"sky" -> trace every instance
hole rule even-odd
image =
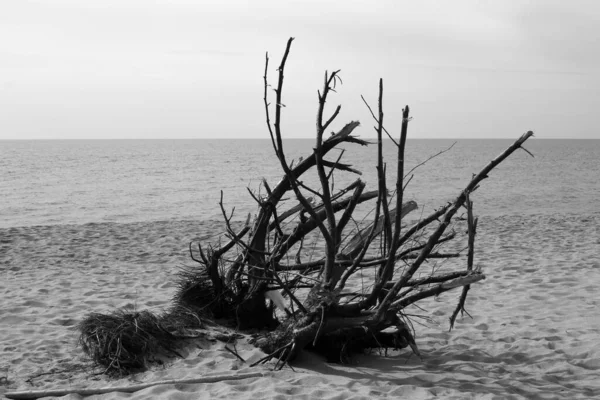
[[[285,72],[282,124],[283,138],[314,138],[318,88],[322,87],[324,71],[339,70],[343,82],[329,98],[327,112],[342,104],[341,114],[330,129],[337,130],[351,120],[360,120],[359,136],[374,137],[373,120],[361,98],[361,94],[376,108],[379,77],[384,79],[384,124],[391,134],[399,133],[402,107],[409,105],[413,119],[409,127],[409,138],[515,138],[532,129],[538,138],[600,138],[597,118],[600,102],[600,3],[596,0],[511,0],[395,1],[176,0],[0,0],[0,139],[268,138],[263,101],[263,76],[266,51],[270,56],[269,82],[276,84],[276,71],[288,38],[295,37]]]

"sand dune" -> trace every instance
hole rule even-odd
[[[0,394],[18,390],[65,388],[93,388],[216,375],[263,372],[264,376],[213,383],[171,384],[150,387],[134,393],[115,392],[89,398],[266,399],[303,398],[340,399],[394,398],[427,399],[556,399],[600,398],[600,328],[598,288],[600,284],[600,215],[583,216],[481,218],[475,264],[481,264],[488,278],[470,291],[467,309],[474,318],[460,317],[453,332],[448,332],[448,318],[459,292],[450,292],[424,305],[435,320],[416,325],[423,361],[405,352],[359,356],[349,365],[327,364],[316,355],[304,354],[292,369],[272,373],[269,367],[249,369],[248,364],[263,354],[242,339],[235,345],[247,364],[225,351],[221,342],[204,340],[191,343],[184,357],[137,375],[121,379],[109,379],[94,372],[76,344],[75,324],[88,312],[107,312],[119,307],[160,310],[167,306],[173,291],[176,266],[191,264],[186,244],[193,239],[207,240],[219,225],[180,221],[121,224],[112,223],[10,228],[0,230]],[[64,398],[75,399],[81,397],[72,393]],[[414,307],[409,313],[424,314]]]

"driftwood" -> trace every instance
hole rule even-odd
[[[72,394],[77,394],[81,396],[87,396],[96,395],[119,392],[126,393],[133,393],[150,387],[162,385],[175,384],[188,384],[211,383],[234,380],[262,377],[265,373],[257,372],[252,373],[225,375],[179,379],[166,380],[144,383],[135,385],[94,388],[87,389],[83,388],[79,389],[75,388],[63,389],[33,390],[28,391],[8,392],[4,393],[4,396],[9,399],[36,399],[44,397],[60,397]]]
[[[452,289],[464,288],[450,323],[451,329],[459,312],[464,312],[467,294],[471,285],[486,278],[480,269],[473,268],[476,224],[470,196],[494,168],[522,145],[534,132],[528,131],[474,176],[454,200],[409,226],[402,226],[406,215],[419,207],[414,201],[404,202],[404,192],[414,168],[405,173],[404,156],[410,118],[408,105],[403,109],[400,136],[391,140],[397,151],[397,168],[393,175],[393,185],[388,188],[388,176],[383,156],[383,133],[391,137],[383,125],[383,80],[379,82],[378,112],[372,114],[377,124],[377,190],[365,191],[367,185],[360,178],[336,192],[333,183],[336,173],[361,174],[351,165],[327,159],[328,152],[342,144],[366,146],[368,142],[352,134],[360,124],[355,120],[325,138],[325,133],[339,114],[341,105],[327,118],[323,114],[328,97],[340,81],[339,72],[325,73],[323,87],[318,93],[316,140],[313,152],[296,163],[288,161],[284,150],[282,124],[284,74],[293,39],[289,39],[278,70],[274,104],[269,103],[268,54],[265,61],[264,96],[266,122],[274,151],[283,172],[283,179],[273,187],[263,180],[266,196],[257,196],[249,190],[259,209],[252,222],[249,217],[243,227],[234,227],[221,199],[220,203],[228,242],[217,248],[210,245],[190,244],[190,255],[199,266],[181,271],[178,290],[175,295],[173,309],[186,311],[166,313],[164,327],[172,335],[174,328],[185,328],[186,322],[175,323],[178,315],[187,315],[190,325],[189,312],[199,321],[215,320],[240,330],[259,330],[253,342],[268,355],[261,362],[277,358],[276,368],[281,368],[305,348],[325,354],[331,360],[344,361],[354,353],[370,348],[401,348],[409,346],[420,357],[411,322],[403,310],[409,305]],[[468,247],[466,267],[463,271],[431,271],[424,277],[415,275],[429,260],[462,257],[462,253],[441,251],[445,245],[464,238],[453,230],[456,214],[463,207],[467,209]],[[304,240],[312,235],[320,237],[324,250],[313,260],[305,260]],[[364,268],[377,268],[372,281],[358,289],[345,289]],[[370,201],[374,203],[371,221],[356,222],[356,206]],[[302,175],[313,168],[320,182],[316,188],[303,183]],[[91,345],[87,342],[88,347],[103,349],[105,345]],[[119,362],[108,357],[113,366]]]

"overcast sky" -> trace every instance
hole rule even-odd
[[[399,132],[401,108],[408,103],[413,117],[409,138],[513,138],[530,129],[540,138],[600,138],[597,117],[600,104],[600,2],[596,0],[480,1],[471,0],[407,1],[163,0],[0,0],[0,139],[101,138],[267,138],[262,99],[262,78],[266,50],[271,56],[271,81],[275,83],[275,71],[289,36],[295,37],[286,72],[283,124],[284,137],[314,137],[317,94],[325,70],[341,69],[343,84],[330,99],[330,110],[339,103],[343,107],[335,130],[352,119],[362,121],[361,136],[373,136],[373,122],[361,99],[361,93],[376,106],[378,78],[383,77],[386,127],[393,132]]]

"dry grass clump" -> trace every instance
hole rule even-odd
[[[160,324],[177,339],[186,338],[190,337],[188,330],[204,329],[204,322],[200,317],[197,311],[194,309],[177,304],[175,304],[166,312],[160,316]]]
[[[161,319],[149,311],[133,312],[128,312],[120,310],[109,314],[90,313],[77,327],[81,333],[79,342],[85,353],[97,364],[104,366],[107,373],[125,374],[134,370],[145,369],[149,360],[154,356],[161,353],[167,353],[178,354],[174,349],[177,338],[166,329]]]
[[[157,316],[149,311],[136,312],[124,310],[119,310],[109,314],[91,313],[76,327],[80,332],[79,343],[83,350],[95,364],[104,367],[107,373],[123,375],[146,369],[149,361],[156,360],[159,355],[171,355],[180,356],[175,348],[186,339],[202,336],[197,330],[203,327],[203,318],[216,318],[230,302],[217,297],[210,279],[203,268],[180,270],[178,278],[178,288],[174,296],[173,303],[169,310]]]
[[[228,288],[224,287],[219,293],[216,289],[208,273],[205,265],[200,265],[194,268],[180,268],[177,275],[177,288],[173,298],[174,309],[186,310],[194,313],[198,316],[204,318],[225,320],[234,319],[237,307],[241,296],[234,293]]]
[[[216,304],[217,296],[212,283],[207,273],[205,268],[180,268],[177,274],[177,288],[173,298],[173,301],[176,306],[192,309],[200,315],[211,317],[213,316],[213,309]]]

